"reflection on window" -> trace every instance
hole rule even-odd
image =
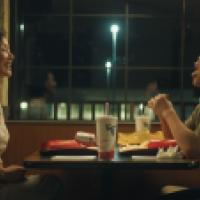
[[[104,104],[95,104],[95,119],[99,116],[103,115],[104,113]]]
[[[121,104],[121,111],[120,116],[121,120],[125,120],[126,118],[126,109],[125,111],[126,107],[125,104]]]
[[[111,104],[110,105],[110,114],[115,115],[113,116],[118,116],[119,109],[118,104],[114,103],[113,103]]]
[[[59,103],[57,106],[57,116],[58,120],[66,120],[67,118],[67,107],[66,103],[62,102],[63,103]]]
[[[54,118],[54,104],[52,103],[46,103],[45,107],[46,105],[46,115],[47,115],[46,119],[53,120]]]
[[[82,109],[83,115],[83,120],[92,120],[92,105],[87,103],[86,103],[84,104],[83,105],[83,111]]]
[[[60,102],[56,104],[46,102],[42,99],[36,98],[29,101],[31,102],[22,101],[19,106],[20,106],[20,119],[22,120],[26,119],[27,120],[69,120],[67,119],[79,121],[81,120],[86,121],[94,121],[97,117],[105,114],[105,102],[89,102],[83,103],[73,102],[75,103]],[[142,102],[140,101],[136,102],[120,102],[112,104],[111,102],[109,105],[109,114],[117,116],[119,121],[126,121],[133,122],[134,112],[135,105],[137,105]],[[194,105],[191,101],[185,105],[184,109],[184,119],[187,119],[194,109]],[[179,116],[181,116],[182,108],[180,104],[175,101],[173,103],[176,111]],[[153,111],[149,109],[148,111],[152,117],[152,121],[158,121],[158,119],[155,115]],[[55,107],[57,109],[55,112]]]
[[[20,119],[27,119],[28,117],[28,102],[24,101],[20,103]]]
[[[156,82],[160,93],[169,93],[170,99],[180,106],[178,112],[182,115],[188,104],[195,105],[197,97],[193,98],[187,93],[186,98],[181,95],[187,90],[193,92],[190,74],[193,68],[194,61],[200,52],[199,46],[200,42],[199,32],[200,28],[199,24],[200,16],[198,9],[200,5],[200,0],[189,0],[184,4],[185,0],[170,0],[166,1],[152,0],[134,0],[129,1],[117,0],[42,0],[9,1],[16,12],[16,15],[12,17],[13,23],[11,38],[13,51],[17,53],[14,65],[15,72],[11,88],[19,88],[19,91],[12,91],[10,119],[24,119],[93,120],[99,115],[104,114],[104,103],[110,100],[110,113],[118,116],[119,120],[128,121],[133,119],[131,102],[147,102],[150,97],[158,93],[158,91],[146,91],[147,85]],[[43,100],[46,95],[44,91],[44,84],[46,76],[49,71],[53,73],[57,84],[55,91],[49,90],[48,100]],[[117,24],[120,28],[115,41],[110,31],[111,24]],[[108,59],[113,64],[108,74],[104,64]],[[17,105],[15,104],[24,100],[29,103],[27,108],[25,104]],[[56,104],[61,101],[65,104],[55,105],[55,112],[53,104],[47,104],[47,101]],[[180,39],[185,35],[185,40]],[[114,56],[116,50],[116,59]]]
[[[126,120],[130,121],[128,120],[131,120],[131,108],[130,110],[131,107],[129,103],[124,104],[126,103],[121,103],[120,106],[120,120],[125,121]]]
[[[70,106],[70,119],[73,120],[79,120],[80,108],[79,104],[73,103],[71,103]]]
[[[54,104],[52,103],[47,103],[41,98],[34,98],[36,99],[31,99],[29,103],[28,110],[28,118],[32,120],[38,120],[42,119],[53,120],[54,118]],[[24,111],[22,110],[21,110],[21,116]]]
[[[43,99],[39,99],[40,98],[36,99],[32,99],[29,104],[29,118],[35,120],[41,119],[45,118],[46,114],[45,107],[45,103]]]

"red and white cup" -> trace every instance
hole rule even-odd
[[[98,148],[98,156],[100,159],[111,160],[114,158],[114,151],[116,142],[117,124],[117,117],[110,115],[104,115],[96,118],[96,141]]]

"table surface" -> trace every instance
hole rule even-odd
[[[99,168],[126,169],[173,169],[171,170],[178,169],[194,169],[199,167],[200,166],[199,161],[198,159],[160,159],[160,160],[149,157],[150,159],[143,159],[141,157],[134,159],[129,155],[121,155],[120,153],[116,152],[113,160],[103,160],[96,158],[98,159],[90,160],[52,160],[51,157],[46,156],[42,156],[37,152],[29,156],[24,159],[24,165],[26,168],[43,169],[68,169],[73,168],[71,169],[79,168],[77,169],[88,168]]]
[[[102,160],[98,159],[92,160],[78,160],[74,161],[58,160],[52,160],[51,157],[45,156],[41,156],[39,152],[36,152],[24,159],[24,166],[29,169],[44,170],[58,169],[65,170],[75,169],[79,170],[88,169],[93,169],[97,170],[101,172],[101,181],[100,190],[99,194],[97,198],[98,200],[111,199],[123,199],[119,196],[115,196],[116,191],[113,185],[114,177],[116,173],[113,173],[116,171],[129,169],[127,170],[140,170],[137,172],[142,172],[141,170],[168,170],[172,171],[183,170],[190,170],[195,169],[199,167],[199,160],[181,159],[167,159],[163,160],[151,159],[132,159],[131,154],[125,155],[120,153],[116,150],[114,160]],[[152,198],[149,195],[148,198]],[[151,199],[155,199],[154,197]],[[124,198],[124,193],[123,196]]]

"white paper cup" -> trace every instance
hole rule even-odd
[[[98,155],[100,159],[113,159],[114,157],[114,150],[116,142],[117,123],[117,117],[109,115],[103,115],[105,116],[101,116],[96,119],[96,141],[98,148]]]
[[[135,116],[135,128],[136,132],[147,133],[151,132],[150,131],[151,120],[149,116],[145,115],[137,115],[139,116]]]

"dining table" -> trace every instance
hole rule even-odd
[[[99,170],[101,171],[101,191],[98,197],[99,200],[108,199],[112,199],[112,193],[113,189],[112,187],[113,183],[113,179],[115,174],[114,172],[122,170],[127,170],[131,173],[132,170],[136,171],[149,170],[191,170],[199,168],[200,164],[198,159],[187,159],[183,158],[173,159],[175,158],[167,159],[157,159],[155,155],[142,155],[134,154],[135,151],[126,153],[120,153],[116,147],[115,151],[114,158],[110,160],[103,160],[98,158],[98,155],[57,155],[45,156],[41,155],[39,151],[37,151],[32,154],[28,156],[24,159],[24,166],[28,169],[50,170],[53,169],[69,170],[73,169],[80,170],[88,169]]]

